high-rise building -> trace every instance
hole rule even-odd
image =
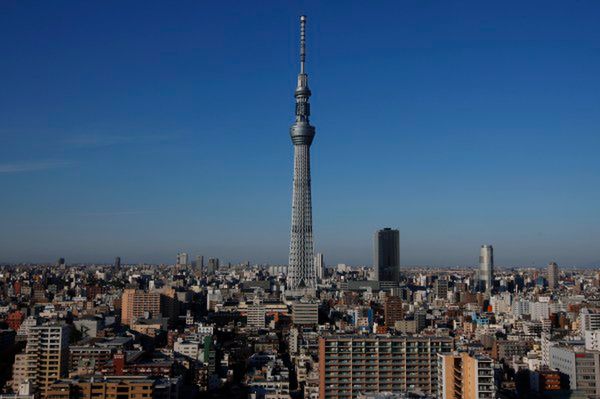
[[[315,263],[316,275],[318,279],[319,280],[323,280],[324,276],[325,276],[325,272],[324,255],[321,253],[317,253],[315,256],[314,265]]]
[[[399,296],[388,296],[385,301],[384,308],[384,314],[385,326],[388,328],[393,328],[396,322],[403,320],[404,314],[403,308],[402,301]]]
[[[33,385],[40,393],[42,398],[45,398],[49,388],[54,382],[67,374],[68,364],[69,327],[65,325],[48,325],[30,327],[27,338],[27,343],[24,354],[18,355],[13,366],[13,387],[17,387],[21,384],[27,381],[31,381]]]
[[[479,283],[480,291],[491,291],[493,287],[493,269],[494,265],[493,254],[493,245],[482,245],[480,250],[479,263]]]
[[[61,258],[63,257],[59,258],[57,262],[57,266],[62,267],[64,267],[66,265],[65,258]]]
[[[214,274],[219,268],[219,259],[215,258],[210,258],[208,259],[207,272],[209,274]]]
[[[130,324],[134,319],[142,317],[146,315],[157,317],[161,314],[161,294],[156,291],[146,291],[134,289],[125,289],[122,296],[121,307],[121,322],[124,324]]]
[[[416,331],[419,332],[423,330],[428,326],[427,315],[427,311],[425,310],[418,310],[414,312],[414,318],[416,326]]]
[[[308,86],[308,76],[305,71],[305,34],[306,16],[300,16],[300,71],[294,96],[296,100],[295,115],[295,122],[289,130],[294,147],[294,166],[292,212],[289,263],[287,282],[289,290],[314,290],[316,286],[316,275],[314,266],[311,185],[310,160],[310,146],[315,135],[315,129],[309,122],[310,110],[309,99],[311,92]]]
[[[553,262],[550,262],[547,267],[547,276],[548,284],[549,288],[553,289],[557,287],[558,286],[559,278],[559,269],[557,263]]]
[[[177,263],[175,263],[179,266],[187,266],[188,264],[188,254],[186,253],[178,253],[177,256]]]
[[[492,361],[489,357],[478,355],[473,356],[463,351],[463,353],[443,354],[438,354],[438,391],[440,399],[491,399],[495,398],[495,390]]]
[[[116,268],[120,268],[121,266],[121,259],[120,257],[116,257],[114,263],[114,267]]]
[[[385,228],[375,232],[374,237],[373,244],[374,268],[377,281],[387,281],[400,282],[400,257],[399,234],[399,230],[389,228]]]
[[[196,269],[199,270],[203,270],[204,268],[204,258],[202,255],[198,255],[196,258]]]
[[[380,335],[360,336],[334,335],[319,338],[319,347],[320,399],[358,397],[359,394],[369,397],[381,392],[405,393],[408,389],[434,396],[437,392],[438,361],[437,354],[452,352],[454,345],[451,337],[384,336]]]
[[[436,299],[447,299],[448,293],[448,280],[444,279],[445,278],[441,278],[437,280],[436,280],[434,284],[434,295]]]
[[[265,329],[265,318],[266,310],[265,305],[261,302],[259,298],[254,298],[253,303],[248,304],[247,317],[247,326],[251,328],[258,329]]]

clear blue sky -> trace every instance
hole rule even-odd
[[[119,255],[126,262],[172,262],[178,250],[232,261],[287,262],[291,202],[292,148],[288,130],[293,120],[293,92],[297,71],[298,15],[308,13],[308,70],[313,93],[312,110],[317,133],[313,146],[313,198],[316,250],[325,253],[326,263],[370,264],[372,234],[378,227],[400,228],[402,265],[475,265],[480,244],[494,244],[497,265],[544,265],[553,259],[565,266],[600,262],[600,1],[474,1],[304,2],[270,1],[161,2],[149,1],[1,1],[0,5],[0,261],[50,261],[64,255],[69,262],[108,261]]]

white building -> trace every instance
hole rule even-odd
[[[512,312],[515,317],[520,317],[524,315],[529,315],[530,313],[530,303],[528,300],[520,299],[518,300],[513,301],[512,306]]]
[[[324,257],[322,253],[317,253],[314,258],[314,263],[316,271],[316,275],[319,281],[323,280],[325,274],[325,270]]]
[[[586,350],[599,351],[600,351],[600,330],[588,330],[586,331],[585,332],[585,346]]]
[[[597,385],[597,381],[600,381],[600,352],[590,352],[585,350],[583,346],[563,345],[553,345],[550,349],[549,368],[556,369],[565,374],[569,377],[570,389],[576,391],[580,392],[589,397],[600,397],[600,384]]]
[[[265,320],[266,310],[265,306],[259,299],[255,297],[252,303],[248,305],[247,316],[247,326],[251,328],[258,329],[265,329]]]
[[[196,360],[203,360],[203,345],[199,341],[191,340],[184,340],[180,338],[174,343],[173,351],[174,352]]]
[[[585,336],[585,332],[588,331],[600,330],[600,313],[594,312],[586,308],[580,309],[579,321],[580,333],[582,338],[586,337]]]
[[[531,320],[541,321],[549,318],[549,302],[536,302],[530,303],[530,310]]]

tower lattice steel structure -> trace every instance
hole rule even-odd
[[[312,289],[316,288],[316,274],[314,264],[313,245],[311,185],[310,162],[310,147],[315,134],[315,128],[309,123],[310,108],[309,99],[311,92],[308,86],[308,76],[305,72],[305,34],[306,16],[300,16],[300,69],[297,86],[294,94],[296,103],[295,110],[295,122],[290,129],[291,138],[294,145],[294,167],[291,233],[288,278],[288,288],[292,290]]]

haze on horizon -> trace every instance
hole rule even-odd
[[[380,227],[400,228],[401,265],[475,266],[480,244],[494,244],[496,263],[501,266],[545,265],[552,260],[562,266],[599,266],[600,210],[600,133],[599,25],[600,3],[504,2],[500,4],[464,3],[385,2],[373,8],[355,0],[342,6],[317,2],[268,2],[259,10],[250,4],[180,2],[176,4],[114,1],[78,3],[63,1],[34,3],[9,1],[0,3],[0,75],[4,84],[0,98],[0,262],[52,262],[63,256],[69,262],[110,262],[118,255],[126,262],[172,263],[178,251],[236,262],[283,263],[288,262],[293,148],[287,131],[293,120],[293,93],[297,71],[297,20],[300,13],[309,15],[307,71],[310,77],[312,122],[318,128],[311,155],[315,252],[324,252],[326,263],[371,264],[373,232]]]

